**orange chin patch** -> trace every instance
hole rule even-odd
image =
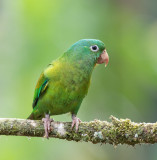
[[[94,66],[94,69],[97,65],[97,62]]]

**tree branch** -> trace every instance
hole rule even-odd
[[[121,144],[135,145],[136,144],[147,143],[152,144],[157,143],[157,123],[135,123],[128,119],[120,119],[120,120],[112,116],[110,117],[111,121],[111,122],[96,120],[89,122],[81,122],[78,133],[71,129],[71,122],[53,122],[51,123],[52,129],[52,131],[49,136],[52,137],[61,139],[65,139],[69,141],[73,140],[74,141],[83,141],[87,142],[89,141],[95,144],[98,143],[107,143],[116,145]],[[44,133],[44,127],[42,121],[29,120],[6,118],[0,118],[0,135],[9,135],[20,136],[39,137],[43,137]]]

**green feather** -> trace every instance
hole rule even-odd
[[[91,75],[98,58],[105,48],[104,43],[98,40],[91,39],[87,40],[81,40],[76,43],[69,48],[67,52],[66,52],[59,58],[48,66],[41,75],[36,86],[34,95],[33,108],[34,108],[32,114],[28,117],[31,119],[41,119],[46,114],[55,115],[67,113],[69,112],[73,114],[77,114],[82,101],[86,94],[87,94],[90,83]],[[96,45],[100,48],[97,52],[93,52],[90,48],[92,45]]]
[[[43,73],[42,73],[36,86],[35,93],[34,94],[33,105],[32,103],[33,109],[35,107],[39,99],[43,92],[47,89],[48,85],[48,79],[46,78],[45,77]]]

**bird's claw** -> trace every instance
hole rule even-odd
[[[75,125],[76,131],[77,132],[78,132],[79,126],[79,125],[81,122],[81,120],[75,116],[73,114],[72,117],[72,123],[71,128],[73,129]]]
[[[45,115],[45,118],[42,118],[42,122],[44,123],[45,134],[44,137],[48,139],[49,139],[49,134],[51,131],[51,122],[55,121],[52,119],[51,120],[49,115]]]

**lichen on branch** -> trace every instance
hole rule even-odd
[[[49,136],[52,137],[61,139],[65,139],[69,141],[76,141],[76,142],[80,141],[91,142],[95,144],[98,143],[107,143],[115,145],[121,144],[125,144],[132,145],[146,143],[152,144],[157,143],[157,123],[139,123],[131,122],[131,120],[127,119],[117,119],[116,117],[110,116],[111,122],[96,120],[88,122],[81,122],[80,127],[79,125],[79,130],[76,134],[75,130],[71,130],[71,122],[52,122],[51,124],[52,130]],[[9,135],[20,136],[39,137],[43,137],[44,133],[44,127],[42,121],[38,120],[26,120],[22,119],[4,118],[0,118],[0,135]]]

